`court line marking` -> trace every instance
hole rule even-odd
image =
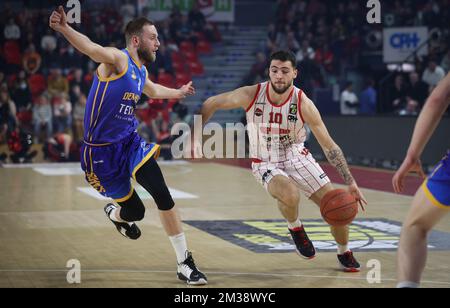
[[[209,275],[245,276],[275,277],[309,278],[326,279],[351,280],[367,281],[367,278],[361,277],[350,277],[351,274],[342,272],[342,274],[346,274],[346,276],[313,275],[293,274],[281,273],[283,274],[269,273],[245,272],[214,272],[204,271]],[[152,270],[128,270],[118,269],[114,270],[108,269],[86,269],[79,272],[84,273],[128,273],[133,274],[137,273],[158,274],[173,274],[174,271]],[[0,273],[29,272],[47,273],[52,272],[62,272],[66,273],[71,269],[49,269],[45,270],[39,269],[28,269],[24,270],[16,269],[0,269]],[[431,281],[423,280],[420,284],[427,284],[446,285],[450,286],[450,282],[436,281]],[[390,278],[381,279],[381,282],[396,282],[398,279]]]

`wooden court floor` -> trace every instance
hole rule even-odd
[[[351,248],[356,248],[356,256],[364,268],[358,274],[347,274],[338,270],[335,250],[326,226],[321,223],[319,209],[303,197],[300,211],[307,230],[319,251],[316,259],[305,261],[293,253],[287,230],[275,203],[257,183],[248,169],[213,163],[179,163],[161,165],[161,167],[182,215],[189,246],[193,252],[197,264],[209,277],[209,287],[231,288],[336,287],[395,287],[395,250],[398,238],[399,224],[403,220],[412,198],[374,190],[362,189],[369,202],[366,213],[361,214],[353,227]],[[139,224],[144,235],[137,241],[130,241],[120,236],[103,213],[103,206],[107,203],[90,190],[77,164],[58,164],[0,168],[0,287],[157,287],[186,288],[176,277],[176,260],[169,241],[162,228],[152,200],[142,195],[147,208],[145,220]],[[434,235],[422,286],[427,287],[450,287],[450,215],[438,225]],[[68,284],[68,260],[79,260],[81,267],[81,284]],[[379,276],[373,276],[373,264],[379,264]],[[379,277],[381,281],[369,281],[367,277]]]

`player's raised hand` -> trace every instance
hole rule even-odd
[[[424,180],[426,177],[426,175],[422,167],[422,165],[420,159],[407,156],[399,169],[395,174],[392,180],[393,187],[395,192],[400,194],[403,190],[404,186],[404,179],[407,174],[411,172],[414,173],[418,173]]]
[[[192,81],[191,80],[188,84],[184,85],[179,89],[180,93],[180,97],[178,98],[182,99],[186,97],[187,96],[196,94],[195,93],[195,89],[192,85]]]
[[[62,6],[60,6],[57,8],[58,9],[53,11],[50,17],[49,22],[49,26],[54,30],[59,32],[64,29],[67,25],[67,17]]]

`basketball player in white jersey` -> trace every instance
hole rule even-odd
[[[299,191],[318,205],[325,194],[334,189],[327,176],[304,146],[306,135],[304,124],[308,125],[324,151],[328,160],[337,170],[348,186],[348,189],[360,203],[367,203],[350,172],[343,153],[330,136],[313,102],[299,89],[294,86],[293,82],[297,75],[295,55],[288,51],[280,51],[272,54],[270,61],[270,81],[253,86],[243,87],[236,90],[209,98],[202,107],[202,119],[205,124],[217,110],[224,109],[244,108],[247,113],[248,131],[250,143],[250,154],[253,160],[252,169],[255,177],[278,203],[279,208],[287,223],[299,255],[307,259],[312,259],[315,255],[315,248],[306,233],[299,217]],[[345,272],[359,272],[360,266],[348,248],[349,234],[349,226],[337,227],[331,226],[331,232],[337,242],[339,264]]]

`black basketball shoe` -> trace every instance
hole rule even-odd
[[[306,259],[313,259],[315,256],[315,249],[313,244],[310,240],[306,232],[305,231],[303,226],[291,230],[290,228],[289,230],[290,232],[296,247],[296,252],[302,257]]]
[[[190,285],[207,285],[207,277],[201,272],[199,270],[196,266],[192,256],[192,252],[186,252],[186,259],[182,263],[178,264],[177,275],[180,280],[185,282]]]
[[[360,270],[360,265],[353,255],[353,252],[349,250],[342,255],[337,255],[340,267],[346,272],[359,272]]]
[[[110,218],[110,212],[117,208],[115,205],[108,203],[104,208],[104,210],[107,216],[114,225],[120,234],[129,239],[136,240],[141,236],[141,232],[140,230],[134,222],[128,223],[122,223],[114,221]]]

